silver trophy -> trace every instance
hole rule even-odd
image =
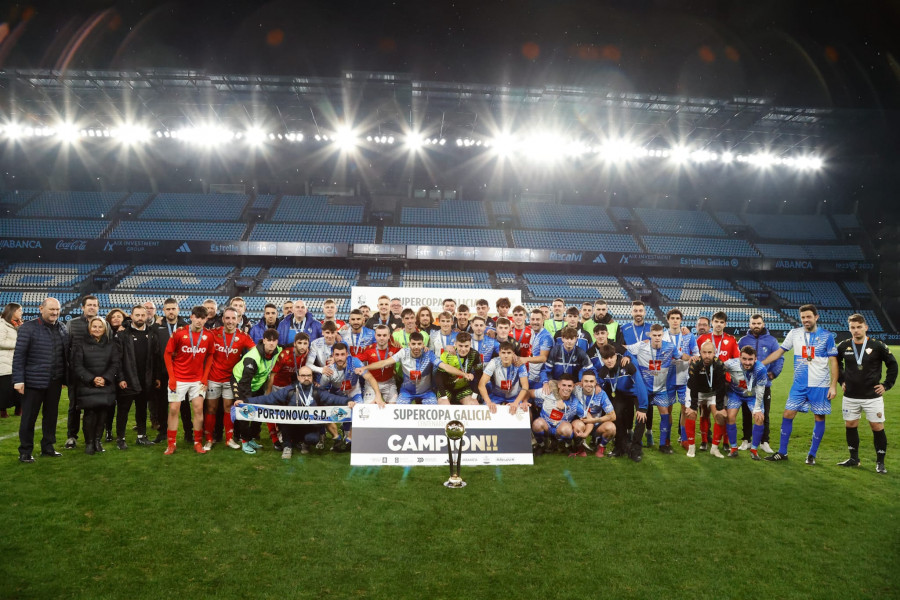
[[[450,471],[450,478],[443,484],[449,488],[461,488],[467,486],[466,482],[461,479],[460,474],[462,447],[462,439],[465,433],[465,427],[461,421],[454,420],[447,423],[445,430],[446,435],[448,439],[448,452]],[[457,454],[455,464],[454,462],[453,449],[454,441],[457,445]]]

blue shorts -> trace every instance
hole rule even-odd
[[[792,387],[784,409],[787,410],[796,411],[805,413],[811,411],[816,415],[827,415],[831,414],[831,401],[827,399],[828,388],[796,388]]]
[[[664,407],[671,407],[675,401],[675,395],[667,392],[650,393],[649,396],[651,406]]]
[[[549,434],[560,439],[558,435],[557,434],[557,427],[562,424],[568,422],[566,421],[561,421],[556,425],[552,425],[552,424],[548,422],[549,432]]]
[[[417,400],[423,405],[437,405],[437,398],[434,392],[430,391],[418,394],[401,389],[398,393],[396,404],[410,404]]]
[[[489,394],[491,402],[498,404],[506,404],[513,403],[516,399],[516,397],[508,398],[491,393]]]
[[[535,390],[540,389],[543,387],[543,383],[539,380],[535,381],[533,381],[529,379],[529,389],[531,390]]]
[[[728,390],[726,398],[726,409],[733,410],[740,409],[742,404],[747,404],[752,411],[756,403],[756,395],[755,393],[749,396],[740,395]]]
[[[684,405],[687,392],[687,388],[686,384],[682,385],[677,385],[668,392],[673,396],[673,400],[676,399],[680,404]]]

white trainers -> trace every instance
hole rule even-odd
[[[696,445],[691,443],[688,447],[686,456],[689,458],[693,458],[695,457],[696,449]]]
[[[304,455],[309,454],[309,448],[307,444],[306,443],[302,443],[300,449],[300,453]]]
[[[712,445],[710,449],[710,455],[711,455],[718,458],[724,458],[724,456],[716,445]]]
[[[215,443],[211,440],[207,440],[203,446],[204,450],[208,453],[212,448],[214,444]]]
[[[227,440],[227,444],[226,444],[229,448],[236,449],[241,449],[241,444],[240,444],[232,438]]]
[[[281,458],[286,460],[292,458],[293,451],[292,447],[285,447],[282,452]]]
[[[770,446],[768,442],[763,442],[765,443],[760,444],[759,449],[760,449],[769,454],[774,454],[775,452]]]
[[[738,449],[740,451],[744,451],[749,449],[751,445],[749,441],[744,440],[741,444]]]

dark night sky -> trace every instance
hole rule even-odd
[[[191,68],[230,73],[338,76],[344,70],[372,70],[411,73],[419,79],[519,85],[559,84],[597,86],[630,91],[726,97],[745,95],[769,97],[783,105],[894,109],[900,106],[900,51],[896,33],[900,24],[898,2],[858,2],[763,0],[729,2],[721,1],[630,0],[624,3],[595,0],[534,0],[478,2],[406,1],[316,2],[308,0],[243,1],[115,2],[110,1],[14,3],[5,18],[11,31],[0,50],[0,67],[117,69],[143,67]]]

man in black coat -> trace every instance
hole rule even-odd
[[[186,321],[179,317],[179,308],[177,300],[168,297],[163,304],[163,311],[164,317],[162,322],[152,327],[152,332],[157,339],[158,359],[162,365],[164,351],[169,339],[176,330],[186,325]],[[166,425],[168,418],[168,377],[166,369],[160,368],[160,388],[153,390],[154,408],[160,428],[159,433],[153,441],[155,443],[161,443],[166,441]],[[190,403],[181,403],[181,414],[185,440],[192,444],[193,441],[193,430]]]
[[[131,309],[131,323],[126,329],[117,333],[116,338],[121,358],[121,368],[118,374],[117,413],[116,427],[117,447],[122,450],[127,449],[125,434],[129,412],[133,402],[135,406],[138,445],[147,446],[154,444],[146,436],[148,405],[152,406],[152,399],[155,392],[161,388],[161,351],[158,347],[158,338],[146,324],[147,312],[143,306],[137,305]]]
[[[68,367],[68,335],[65,326],[59,323],[60,304],[57,299],[48,297],[40,304],[40,316],[36,319],[26,322],[19,328],[13,357],[12,378],[15,390],[22,395],[22,416],[19,429],[19,461],[25,463],[33,463],[34,430],[38,415],[42,412],[42,425],[41,456],[52,457],[62,456],[54,449],[60,396],[62,387],[66,382]]]

